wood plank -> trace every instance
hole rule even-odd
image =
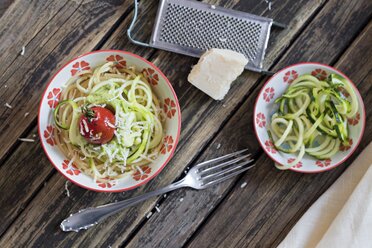
[[[264,155],[257,161],[258,167],[246,173],[243,179],[235,185],[234,196],[225,196],[234,183],[226,183],[215,188],[202,191],[180,190],[169,195],[160,206],[161,212],[154,215],[139,231],[126,247],[173,247],[182,246],[188,240],[205,218],[211,214],[215,206],[222,202],[223,208],[218,208],[217,213],[212,215],[208,222],[200,233],[201,237],[197,236],[190,246],[195,247],[254,247],[258,245],[262,247],[276,247],[272,243],[283,227],[268,221],[282,198],[286,197],[291,200],[291,205],[285,207],[281,213],[274,216],[285,224],[297,220],[306,209],[343,171],[352,159],[348,160],[346,164],[329,172],[316,175],[303,175],[291,172],[281,173],[274,168],[271,161]],[[239,149],[248,147],[253,153],[262,152],[256,140],[252,125],[254,101],[261,87],[257,87],[252,94],[208,148],[199,161],[204,160]],[[337,66],[353,79],[358,84],[365,99],[366,107],[371,102],[372,96],[367,97],[372,88],[369,82],[371,74],[370,70],[372,63],[370,57],[372,50],[370,43],[372,33],[370,25],[365,32],[354,43],[341,59]],[[277,67],[284,66],[305,58],[297,55],[303,51],[297,48],[303,40],[310,39],[312,32],[305,32],[287,54],[298,58],[292,61],[289,56],[284,56],[284,61],[280,62]],[[328,62],[324,54],[308,46],[305,49],[313,51],[312,57],[316,60]],[[362,143],[355,155],[371,140],[372,129],[368,128]],[[240,243],[239,239],[251,239],[258,230],[260,239],[249,242]],[[312,25],[316,26],[319,23],[324,23],[325,13],[321,12],[322,19],[318,19],[309,26],[310,30]],[[261,239],[269,230],[271,236],[269,240]],[[342,50],[342,45],[341,48],[329,48],[336,58],[337,56],[334,50]],[[293,211],[289,217],[284,213],[289,207]],[[239,188],[244,181],[248,183],[244,189]],[[326,24],[321,32],[329,32]],[[330,12],[332,5],[322,10]],[[266,229],[258,229],[265,223]],[[365,60],[357,59],[364,54]],[[323,182],[321,183],[314,183],[308,188],[310,182]],[[347,37],[353,37],[353,34],[348,32]],[[356,11],[361,7],[357,7],[349,11]],[[340,35],[345,35],[347,27]],[[221,144],[221,148],[217,150],[217,144]],[[328,57],[329,61],[333,61],[333,57]],[[243,234],[252,235],[246,238]],[[249,228],[242,225],[249,224]],[[337,39],[338,34],[333,33]],[[372,116],[368,112],[366,116]],[[240,235],[239,230],[244,233]],[[243,214],[239,213],[244,209]],[[340,9],[340,14],[344,10]]]
[[[44,240],[49,240],[47,239],[46,239]],[[35,211],[34,209],[33,211]],[[54,224],[56,224],[55,222]],[[40,239],[40,241],[41,241],[41,240]]]
[[[226,198],[199,231],[188,247],[214,247],[218,246],[247,247],[276,247],[303,214],[311,205],[342,173],[361,151],[372,139],[372,127],[367,125],[364,137],[355,154],[342,165],[325,173],[310,175],[300,174],[292,172],[280,172],[275,169],[271,160],[264,154],[257,162],[258,166],[255,171],[248,172],[234,185],[234,189]],[[350,77],[357,84],[366,105],[372,104],[371,88],[372,70],[371,72],[372,60],[368,58],[372,55],[372,47],[369,45],[372,37],[372,22],[364,32],[353,44],[335,66]],[[232,134],[227,130],[239,130],[235,136],[237,142],[245,144],[250,142],[238,137],[249,137],[253,135],[252,130],[241,131],[236,127],[241,122],[249,123],[253,118],[253,111],[248,108],[254,103],[254,97],[250,97],[221,134],[217,142],[224,140]],[[367,107],[367,124],[372,120],[372,110]],[[210,200],[209,195],[199,197],[195,194],[191,199],[198,201],[205,198]],[[248,183],[244,189],[240,187],[243,182]],[[358,59],[362,55],[369,59],[363,60]],[[173,215],[167,215],[168,219],[172,219]],[[254,96],[258,95],[258,90],[255,91]]]
[[[34,128],[28,138],[35,139],[35,143],[22,143],[13,157],[12,155],[7,162],[0,167],[0,187],[1,191],[0,206],[0,217],[2,220],[2,225],[0,225],[0,236],[25,207],[27,203],[38,190],[39,188],[43,187],[44,182],[51,174],[55,172],[49,164],[49,162],[46,156],[40,156],[43,152],[41,145],[37,137],[33,137],[33,135],[37,135],[37,129]],[[36,163],[33,161],[39,161]]]
[[[2,0],[0,4],[0,17],[2,16],[14,1],[15,0]]]
[[[0,226],[0,236],[14,220],[25,207],[39,189],[44,186],[44,181],[49,177],[56,172],[51,165],[44,154],[37,137],[32,136],[37,133],[36,127],[27,135],[31,138],[36,139],[37,143],[25,143],[20,145],[15,152],[0,168],[0,188],[2,192],[0,200],[0,219],[4,220]],[[122,30],[131,22],[132,15],[128,15],[127,19],[122,24],[103,48],[108,49],[112,46],[113,50],[115,43],[120,44],[128,50],[141,54],[141,56],[148,57],[153,53],[153,49],[138,49],[138,46],[132,45],[129,41],[124,39]],[[143,16],[154,17],[157,3],[154,1],[148,2],[143,6],[144,13],[139,16],[139,24],[135,26],[133,34],[140,39],[145,39],[150,37],[151,33],[151,29],[148,23],[140,21]],[[32,171],[24,170],[25,166],[32,166]],[[37,163],[32,163],[32,161],[40,161]],[[147,30],[147,32],[142,32],[142,30]]]
[[[131,5],[131,1],[58,1],[16,1],[0,20],[0,34],[0,50],[0,100],[0,139],[2,143],[0,150],[0,160],[14,144],[19,136],[23,133],[35,118],[42,91],[54,72],[69,60],[81,53],[88,52],[94,49],[111,29]],[[26,46],[25,54],[21,57],[22,46]],[[9,103],[13,108],[11,109],[4,107],[5,103]],[[24,116],[26,112],[30,112],[28,116]]]
[[[255,244],[255,243],[262,244],[262,246],[268,245],[271,243],[275,246],[281,242],[294,225],[310,206],[341,174],[337,172],[333,175],[329,175],[326,179],[325,187],[319,187],[321,191],[316,194],[309,188],[309,195],[303,192],[298,192],[294,191],[289,194],[278,208],[279,211],[270,220],[275,223],[276,234],[278,229],[283,231],[274,239],[268,240],[264,237],[265,233],[269,236],[274,230],[273,224],[268,221],[250,243]],[[363,32],[336,64],[335,67],[347,74],[356,84],[364,100],[365,106],[370,106],[372,103],[372,97],[370,93],[372,90],[372,86],[370,83],[372,79],[372,59],[370,58],[372,55],[372,48],[370,45],[372,38],[372,23],[371,21]],[[372,122],[372,113],[371,109],[367,107],[366,110],[367,122],[365,133],[360,145],[354,154],[342,166],[341,170],[346,169],[363,149],[372,141],[372,126],[367,124]],[[312,194],[317,196],[306,206],[301,206],[301,201]],[[298,208],[301,210],[296,213],[292,212],[286,213],[288,209],[296,204],[300,205]],[[295,187],[304,189],[309,182],[306,181]],[[298,194],[304,194],[302,198],[298,199],[295,199]],[[284,216],[287,214],[288,218],[283,219],[279,216]],[[361,60],[359,59],[363,56],[365,59]],[[319,181],[313,180],[314,184]],[[242,241],[247,243],[247,240]]]
[[[168,166],[166,170],[151,183],[140,189],[128,193],[112,195],[98,194],[86,191],[71,185],[71,194],[76,201],[66,201],[62,191],[65,181],[58,175],[51,177],[50,185],[57,185],[52,189],[42,189],[31,204],[16,222],[13,229],[6,234],[3,240],[7,242],[10,236],[19,237],[17,242],[24,245],[41,244],[52,237],[56,239],[55,243],[62,246],[71,244],[89,246],[97,245],[102,246],[110,244],[110,239],[114,239],[119,245],[142,220],[143,216],[154,206],[155,199],[145,203],[138,207],[125,211],[113,221],[101,224],[99,230],[91,230],[78,235],[70,234],[62,241],[65,235],[56,228],[60,220],[69,213],[90,205],[97,205],[109,201],[119,200],[166,184],[174,180],[174,178],[182,173],[183,167],[195,157],[202,145],[206,145],[209,138],[215,134],[226,117],[239,103],[249,89],[260,76],[252,73],[244,73],[252,81],[247,85],[243,85],[244,87],[238,96],[232,97],[234,93],[229,96],[231,104],[223,108],[223,103],[216,104],[202,93],[197,91],[184,82],[189,69],[185,66],[175,69],[174,64],[180,64],[180,58],[185,59],[185,64],[191,65],[196,60],[164,52],[159,52],[159,57],[155,60],[170,78],[174,85],[183,107],[183,127],[186,127],[187,133],[183,135],[183,151],[187,148],[189,152],[184,156],[179,156],[180,160],[176,159],[177,163],[173,163],[173,167]],[[275,45],[279,47],[286,42],[290,42],[305,21],[321,4],[317,1],[293,4],[290,0],[285,3],[291,7],[293,13],[283,10],[274,13],[278,16],[286,16],[288,22],[294,18],[294,22],[288,30],[284,31],[288,35],[279,38],[273,37],[277,41]],[[203,127],[207,131],[208,135],[201,145],[195,142],[193,146],[188,147],[186,143],[193,134],[192,126],[199,122],[198,115],[210,123],[217,122],[209,128],[205,123]],[[223,113],[219,113],[218,116],[203,116],[209,112],[207,107],[214,104],[214,110],[223,109]],[[51,210],[47,215],[41,216],[37,209],[42,206]],[[265,13],[266,5],[261,4],[256,13]],[[22,232],[28,230],[28,234],[21,235],[12,233],[17,230]],[[41,234],[37,232],[42,224],[46,233]],[[116,48],[120,48],[120,43],[125,37],[115,39],[119,42]],[[16,227],[22,222],[26,229]],[[61,212],[58,204],[65,204]],[[240,92],[235,86],[234,92]],[[108,42],[111,47],[115,43]],[[268,58],[273,56],[269,52]],[[199,108],[203,103],[207,105]],[[127,48],[125,43],[122,48]],[[196,100],[194,103],[190,99]]]

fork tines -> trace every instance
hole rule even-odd
[[[236,152],[217,158],[201,163],[196,166],[199,177],[198,179],[201,180],[203,185],[206,186],[223,181],[234,176],[239,174],[253,167],[253,159],[251,159],[251,154],[247,153],[248,149],[245,149],[240,151]]]

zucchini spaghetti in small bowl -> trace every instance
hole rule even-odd
[[[289,169],[293,171],[305,173],[316,173],[325,171],[335,167],[344,162],[356,149],[363,135],[366,117],[363,101],[356,87],[346,75],[334,68],[324,64],[308,62],[292,65],[279,71],[267,81],[261,90],[257,98],[254,110],[254,127],[258,141],[268,156],[275,161],[275,166],[281,170]]]
[[[102,50],[85,54],[71,61],[61,68],[47,86],[41,101],[39,109],[38,126],[41,143],[48,158],[60,173],[75,184],[90,190],[108,192],[118,192],[132,189],[146,183],[158,174],[168,162],[174,153],[180,135],[181,113],[176,94],[165,75],[154,65],[141,57],[127,52],[115,50]]]

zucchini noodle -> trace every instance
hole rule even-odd
[[[138,73],[134,68],[117,68],[112,61],[89,71],[84,71],[70,79],[66,84],[61,94],[61,99],[54,112],[54,118],[56,125],[54,132],[56,144],[66,157],[70,159],[77,168],[97,181],[104,182],[121,178],[136,170],[142,171],[141,166],[151,163],[157,158],[161,149],[163,137],[163,123],[165,119],[158,98],[152,91],[149,83],[142,73]],[[113,112],[115,116],[115,123],[107,123],[111,128],[115,128],[114,137],[107,144],[90,144],[82,137],[79,131],[79,121],[85,107],[93,107],[95,106],[106,108]]]
[[[340,76],[335,74],[331,74],[326,81],[321,81],[311,75],[305,74],[293,81],[291,85],[282,96],[275,101],[279,106],[278,111],[272,115],[269,135],[272,140],[275,147],[282,152],[297,154],[297,157],[290,163],[283,165],[276,165],[277,168],[283,170],[288,169],[296,165],[306,153],[318,159],[328,159],[337,153],[341,145],[349,145],[349,135],[347,119],[354,116],[358,110],[358,102],[357,97],[350,84],[347,80]],[[347,98],[340,90],[349,93]]]

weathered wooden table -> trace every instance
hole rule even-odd
[[[0,132],[0,247],[199,247],[272,247],[278,244],[307,209],[341,174],[372,138],[372,90],[372,24],[371,20],[372,4],[370,0],[341,1],[337,0],[274,0],[270,11],[265,0],[211,0],[210,3],[273,18],[278,21],[290,25],[284,30],[273,29],[265,62],[265,68],[275,71],[287,65],[302,61],[316,61],[332,65],[341,70],[355,82],[364,99],[367,113],[367,126],[362,142],[354,155],[341,166],[320,174],[303,174],[277,171],[259,146],[253,131],[252,120],[253,104],[261,86],[267,78],[259,74],[245,71],[236,82],[225,100],[221,102],[214,101],[206,95],[189,84],[186,79],[191,66],[196,63],[197,59],[166,52],[132,45],[125,35],[133,14],[133,4],[131,0],[82,1],[78,0],[2,0],[0,4]],[[65,184],[66,180],[56,171],[47,159],[36,137],[36,121],[39,98],[49,79],[64,63],[80,54],[96,49],[119,49],[134,52],[155,63],[169,78],[178,95],[182,111],[182,130],[180,142],[173,158],[160,175],[144,186],[128,192],[107,194],[89,191],[68,183],[70,197],[66,197]],[[59,228],[60,223],[67,215],[80,209],[127,198],[164,186],[182,177],[185,168],[199,161],[240,149],[249,147],[257,160],[257,166],[239,177],[204,191],[197,191],[186,189],[173,192],[166,197],[154,198],[137,206],[125,210],[96,227],[79,233],[64,233]],[[136,28],[135,36],[140,39],[149,39],[158,1],[142,0],[140,21]],[[36,139],[35,143],[19,142],[19,137]],[[5,107],[6,102],[12,105],[12,109]],[[26,53],[20,55],[23,45]],[[150,218],[146,217],[149,212],[154,212]],[[155,211],[157,205],[161,212]],[[246,181],[246,187],[240,187]]]

